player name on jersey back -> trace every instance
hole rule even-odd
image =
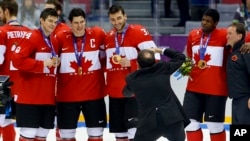
[[[23,31],[8,31],[7,34],[7,38],[9,39],[20,38],[24,38],[29,39],[32,33],[31,32]]]

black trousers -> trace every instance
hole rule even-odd
[[[149,131],[150,132],[146,132],[143,134],[139,134],[141,135],[135,134],[135,136],[134,141],[155,141],[162,136],[166,138],[170,141],[184,141],[185,139],[184,123],[183,122],[179,122],[168,125],[164,125],[164,123],[162,118],[158,113],[157,115],[157,121],[158,127]]]

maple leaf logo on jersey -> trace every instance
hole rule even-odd
[[[118,63],[118,64],[113,62],[112,58],[115,54],[116,56],[116,53],[112,53],[114,54],[109,58],[109,61],[113,67],[113,68],[120,67],[122,66]],[[121,58],[125,58],[125,56],[121,55]]]
[[[52,67],[48,67],[49,71],[49,74],[54,74],[55,67],[53,65]]]
[[[197,51],[199,52],[194,54],[195,65],[198,65],[198,63],[200,59],[200,51]],[[205,54],[204,59],[203,60],[207,62],[210,60],[211,60],[211,54]]]
[[[70,67],[74,69],[77,74],[78,66],[78,65],[76,61],[72,61],[71,63],[70,61]]]
[[[83,72],[88,72],[89,71],[89,67],[92,66],[92,61],[90,60],[88,60],[85,62],[84,63],[85,57],[83,57],[82,64],[83,68]]]
[[[88,70],[91,65],[92,67],[92,61],[91,60],[87,60],[85,63],[85,57],[82,57],[81,65],[82,67],[82,72],[85,73],[89,71],[90,70]],[[78,70],[78,65],[76,61],[72,61],[71,63],[70,61],[70,67],[74,69],[76,74]]]

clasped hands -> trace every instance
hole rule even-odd
[[[51,59],[44,60],[44,67],[49,67],[47,68],[54,67],[58,67],[60,63],[60,58],[56,57],[52,57]]]

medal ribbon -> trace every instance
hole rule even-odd
[[[203,60],[204,58],[207,46],[210,39],[211,34],[210,33],[206,40],[205,44],[203,46],[203,40],[204,34],[202,34],[202,36],[200,40],[200,50],[199,48],[200,52],[200,60]]]
[[[52,57],[58,57],[56,53],[52,44],[51,43],[50,39],[50,35],[47,37],[44,33],[41,27],[39,29],[41,32],[43,36],[43,38],[47,45],[51,50]]]
[[[116,48],[115,53],[119,55],[120,53],[119,47],[120,47],[124,40],[125,34],[128,28],[128,24],[126,23],[124,28],[121,34],[122,34],[121,41],[122,42],[118,43],[118,32],[116,32],[115,37],[115,44]]]
[[[84,36],[82,38],[81,48],[80,53],[78,53],[77,40],[75,36],[73,34],[74,48],[75,54],[78,66],[80,67],[81,65],[82,57],[84,50],[85,35],[84,33]]]

